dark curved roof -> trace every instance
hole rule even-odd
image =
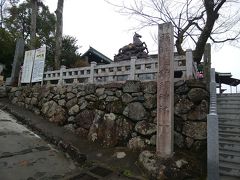
[[[235,78],[232,78],[232,74],[230,73],[222,73],[216,72],[215,77],[217,83],[227,84],[228,85],[232,86],[236,86],[240,84],[240,80]]]
[[[83,58],[88,57],[89,63],[93,61],[97,62],[99,64],[109,64],[114,61],[112,61],[112,60],[92,47],[90,46],[88,50],[81,56]]]

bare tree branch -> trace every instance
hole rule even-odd
[[[194,59],[196,62],[200,62],[205,49],[205,45],[209,39],[210,40],[216,43],[222,43],[230,41],[234,41],[239,39],[240,19],[240,2],[237,0],[184,0],[143,0],[139,1],[135,0],[104,0],[119,10],[120,13],[137,19],[140,24],[137,28],[145,28],[148,26],[152,26],[159,23],[170,22],[173,24],[174,30],[175,45],[179,54],[184,53],[183,46],[186,42],[194,45],[195,50],[194,53]],[[120,1],[122,3],[116,3]]]

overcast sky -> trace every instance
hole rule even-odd
[[[70,35],[76,37],[78,41],[78,45],[83,47],[78,52],[83,53],[91,46],[104,54],[110,58],[113,59],[114,54],[117,54],[119,48],[132,42],[132,37],[135,31],[129,31],[137,24],[135,20],[125,16],[123,16],[116,12],[116,9],[107,3],[103,0],[88,0],[84,1],[80,0],[65,0],[64,4],[63,21],[63,33],[66,35]],[[225,72],[231,72],[235,78],[240,78],[240,49],[235,47],[225,45],[222,49],[216,49],[212,46],[212,66],[216,68],[216,71]],[[142,35],[142,41],[145,41],[148,46],[150,53],[156,53],[157,46],[152,37],[154,33],[156,33],[157,27],[154,28],[141,30],[137,32]],[[49,6],[51,12],[55,12],[57,5],[57,0],[44,0],[45,4]]]

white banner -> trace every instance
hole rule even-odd
[[[35,50],[29,50],[31,51],[27,51],[25,52],[24,63],[22,68],[22,72],[21,83],[30,83],[32,71],[34,58],[35,54]]]
[[[32,82],[41,82],[43,79],[44,68],[45,62],[46,50],[46,46],[43,47],[38,49],[37,48],[35,54],[35,58],[33,67],[32,78]]]

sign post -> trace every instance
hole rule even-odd
[[[33,83],[36,82],[42,82],[43,78],[44,68],[45,62],[46,50],[46,46],[43,47],[38,49],[36,49],[35,53],[35,57],[33,67],[31,82]]]
[[[29,83],[31,82],[31,78],[33,66],[35,53],[35,50],[29,50],[31,51],[27,51],[25,52],[24,61],[23,68],[22,70],[21,83]]]
[[[21,83],[27,83],[38,82],[42,82],[43,78],[44,69],[46,52],[46,46],[43,47],[35,50],[26,51],[25,54],[23,67],[22,72]]]

